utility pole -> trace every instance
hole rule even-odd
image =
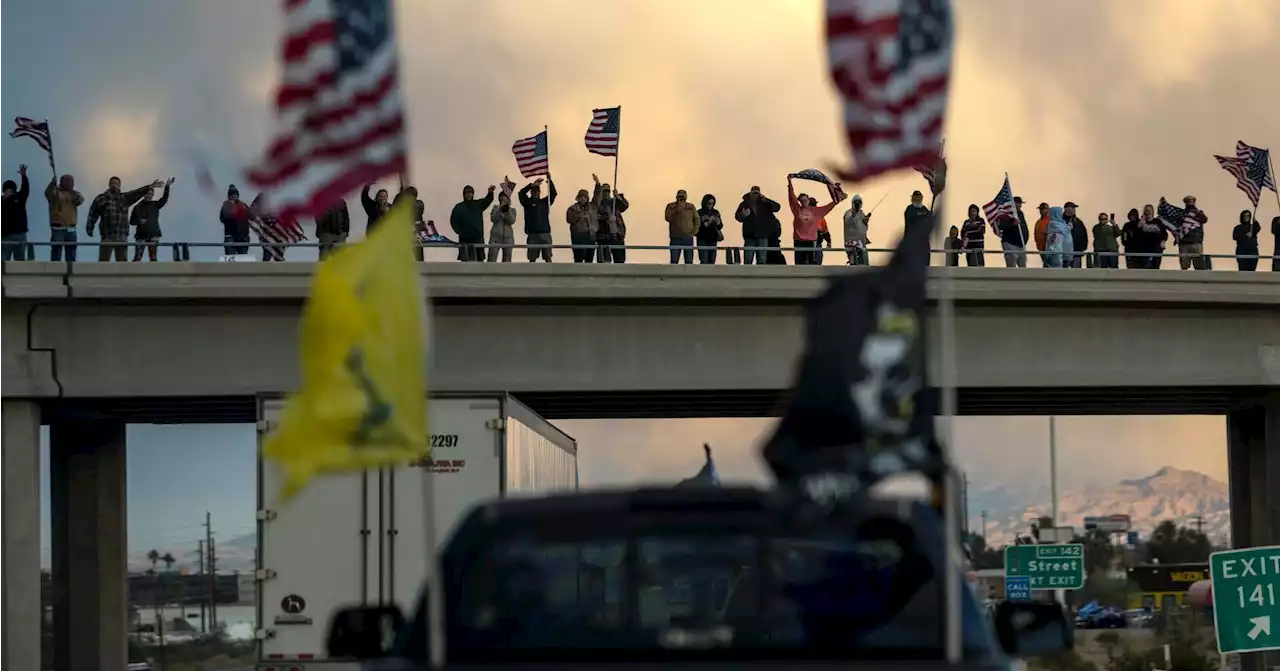
[[[1197,533],[1203,535],[1203,531],[1204,519],[1202,515],[1197,515],[1191,518],[1194,523],[1196,527]]]
[[[207,568],[207,579],[209,603],[208,631],[217,631],[216,606],[216,559],[211,518],[211,514],[207,510],[205,526],[206,531],[205,546],[207,557],[205,564]]]
[[[981,535],[985,547],[987,540],[987,522],[988,514],[986,510],[982,510],[980,514],[981,520]]]
[[[198,560],[199,570],[198,574],[203,578],[205,574],[205,541],[202,539],[198,541]],[[206,618],[206,606],[203,600],[200,600],[200,611],[201,633],[208,633]]]
[[[962,494],[962,514],[963,524],[962,528],[965,536],[969,535],[970,529],[970,524],[968,502],[969,504],[967,473],[961,472],[962,480],[961,490]]]

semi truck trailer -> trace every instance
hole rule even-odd
[[[434,518],[436,547],[442,544],[462,515],[476,503],[495,498],[578,489],[577,442],[508,394],[459,396],[432,396],[428,405],[431,456],[414,464],[318,478],[287,505],[277,504],[281,475],[273,463],[259,458],[258,498],[257,593],[258,671],[346,671],[359,666],[325,659],[325,641],[330,613],[341,606],[395,604],[406,611],[413,606],[436,548],[427,547],[427,514]],[[283,399],[261,401],[258,421],[259,449],[281,415]],[[430,477],[431,500],[423,495]]]

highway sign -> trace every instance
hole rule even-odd
[[[1031,590],[1046,590],[1055,589],[1074,590],[1083,588],[1085,580],[1084,548],[1081,543],[1052,545],[1019,545],[1005,547],[1005,571],[1006,583],[1010,577],[1028,577]]]
[[[1128,532],[1131,527],[1131,520],[1130,516],[1122,514],[1114,514],[1107,516],[1088,516],[1084,517],[1083,524],[1085,530],[1096,530],[1109,533],[1119,533]]]
[[[1005,577],[1005,599],[1009,601],[1031,600],[1031,581],[1029,576]]]
[[[1214,614],[1219,651],[1223,653],[1241,653],[1280,649],[1280,546],[1271,546],[1230,550],[1213,553],[1210,557]]]

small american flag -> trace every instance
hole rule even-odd
[[[1248,173],[1260,189],[1269,189],[1276,193],[1277,189],[1276,178],[1271,161],[1269,149],[1253,147],[1239,140],[1236,148],[1237,156],[1248,164]]]
[[[510,198],[514,192],[516,184],[510,180],[508,176],[504,176],[504,179],[501,184],[501,193]]]
[[[1246,160],[1235,157],[1226,157],[1215,155],[1215,158],[1221,167],[1236,178],[1237,187],[1244,192],[1254,207],[1258,207],[1261,191],[1260,183],[1251,172],[1250,165]]]
[[[283,250],[278,248],[300,242],[306,239],[305,233],[295,219],[285,219],[271,214],[263,210],[265,206],[263,194],[259,194],[250,205],[250,212],[249,227],[255,233],[262,244],[277,247],[264,249],[264,253],[277,260],[283,260]]]
[[[841,184],[835,182],[819,170],[813,169],[806,169],[799,172],[790,174],[790,177],[814,181],[824,184],[827,188],[830,196],[833,202],[838,204],[847,198]]]
[[[398,60],[392,10],[389,0],[281,0],[285,14],[282,48],[283,71],[276,97],[278,132],[258,164],[247,171],[248,182],[262,190],[279,218],[285,221],[317,216],[354,189],[407,169],[407,152],[403,104],[398,79]]]
[[[838,176],[844,180],[861,181],[893,170],[936,163],[941,142],[947,104],[953,45],[950,0],[827,0],[827,39],[831,76],[843,99],[846,133],[855,161],[854,169]]]
[[[518,167],[523,177],[529,178],[548,174],[549,166],[547,131],[544,131],[534,136],[516,141],[513,145],[512,150],[517,162]]]
[[[54,168],[51,134],[47,121],[38,121],[24,117],[15,117],[15,128],[10,134],[11,138],[27,137],[33,139],[48,155],[51,168]]]
[[[983,205],[983,211],[994,233],[998,234],[998,227],[997,222],[1004,219],[1017,217],[1013,194],[1008,176],[1006,174],[1002,187],[993,200]]]
[[[591,152],[599,155],[616,157],[618,153],[620,133],[620,105],[619,107],[593,110],[593,118],[586,132],[585,139],[586,148]]]

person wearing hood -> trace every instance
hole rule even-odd
[[[1204,236],[1203,226],[1207,223],[1207,217],[1204,212],[1197,207],[1195,196],[1189,195],[1183,198],[1184,205],[1187,215],[1182,222],[1169,222],[1177,227],[1177,240],[1180,266],[1182,270],[1192,269],[1205,270],[1206,266],[1203,246]]]
[[[970,267],[985,267],[985,232],[987,224],[981,217],[979,206],[972,204],[968,208],[967,217],[960,228],[960,233],[962,240],[962,247],[965,252],[966,265]]]
[[[723,232],[723,223],[721,215],[716,208],[716,198],[711,194],[705,194],[701,200],[701,206],[697,213],[699,218],[697,241],[699,263],[715,265],[717,259],[718,243],[724,239]]]
[[[3,260],[27,261],[28,235],[29,229],[27,207],[30,190],[26,164],[21,164],[18,169],[21,182],[21,186],[11,180],[3,181],[3,208],[0,214],[0,222],[3,226]]]
[[[338,245],[345,244],[350,234],[350,213],[345,199],[339,199],[330,208],[315,219],[315,230],[319,245],[319,259],[325,259]]]
[[[765,265],[768,261],[767,250],[771,238],[775,236],[775,230],[780,236],[781,224],[776,214],[782,209],[780,204],[764,196],[759,186],[752,186],[748,193],[743,195],[742,200],[735,212],[735,219],[741,223],[744,248],[743,264],[748,265],[754,264]]]
[[[1068,201],[1063,207],[1063,219],[1071,229],[1071,240],[1066,250],[1071,253],[1064,262],[1063,267],[1080,268],[1084,266],[1084,259],[1087,254],[1089,245],[1089,231],[1081,219],[1076,215],[1077,205],[1073,202]]]
[[[811,200],[807,194],[796,195],[792,177],[788,175],[788,202],[793,218],[793,239],[795,246],[795,265],[816,265],[818,261],[815,251],[819,244],[820,221],[837,206],[835,201],[823,206],[816,206],[816,199]]]
[[[227,193],[227,198],[222,205],[219,217],[224,229],[224,252],[227,256],[248,254],[250,238],[250,211],[248,205],[241,200],[240,193],[235,185],[229,185]]]
[[[361,204],[367,218],[365,236],[369,237],[382,217],[390,209],[389,194],[386,189],[379,189],[374,197],[370,199],[369,192],[373,184],[366,184],[361,191]]]
[[[483,222],[484,213],[493,202],[496,186],[490,185],[485,198],[477,201],[474,196],[474,188],[468,185],[463,188],[463,200],[454,206],[450,216],[450,225],[456,234],[462,261],[467,262],[481,261],[482,247],[484,243]]]
[[[669,226],[670,264],[678,264],[682,255],[685,264],[693,264],[693,256],[694,240],[699,228],[699,217],[696,209],[692,203],[688,201],[687,192],[683,189],[677,191],[676,200],[666,205],[664,217]]]
[[[133,262],[139,262],[143,259],[144,246],[148,257],[151,262],[157,262],[158,243],[162,235],[159,219],[159,212],[166,205],[170,195],[170,187],[174,180],[170,178],[166,184],[160,200],[154,200],[155,192],[153,188],[149,188],[141,201],[134,206],[130,216],[130,224],[134,229],[134,237],[136,245],[134,249]]]
[[[1026,268],[1026,244],[1029,238],[1029,231],[1025,215],[1022,210],[1023,202],[1022,197],[1014,197],[1015,212],[1013,217],[1004,217],[999,220],[997,233],[1001,241],[1006,267]]]
[[[1049,220],[1047,231],[1046,252],[1046,267],[1055,268],[1071,267],[1071,259],[1074,257],[1072,227],[1066,220],[1063,207],[1051,207],[1048,214]]]
[[[1119,267],[1119,240],[1121,233],[1114,220],[1114,214],[1109,216],[1104,213],[1099,213],[1097,222],[1092,229],[1094,252],[1097,260],[1096,264],[1098,268],[1115,269]]]
[[[497,202],[491,209],[489,215],[492,226],[490,230],[489,242],[490,246],[487,251],[487,261],[491,263],[497,262],[501,251],[501,262],[508,263],[512,261],[514,240],[514,225],[517,219],[517,213],[511,202],[510,195],[504,191],[498,194]]]
[[[49,218],[51,230],[51,261],[56,262],[62,261],[65,256],[67,262],[75,262],[77,255],[77,240],[78,208],[84,201],[82,194],[75,189],[75,178],[69,174],[64,174],[60,178],[55,174],[46,188],[45,195],[49,205]]]
[[[597,245],[597,230],[600,223],[599,215],[586,189],[581,189],[577,194],[574,203],[566,211],[566,220],[570,229],[570,239],[575,263],[592,263]]]
[[[114,260],[121,263],[127,260],[127,251],[130,207],[143,198],[148,190],[168,185],[164,181],[156,180],[150,184],[127,191],[122,191],[120,178],[114,176],[109,179],[107,190],[97,196],[90,206],[86,226],[86,234],[92,238],[96,224],[101,223],[100,239],[102,243],[99,247],[98,261],[103,262]],[[169,184],[174,180],[170,177]]]
[[[621,192],[612,192],[609,183],[601,184],[596,174],[592,175],[594,185],[592,202],[595,206],[599,220],[597,231],[597,263],[626,263],[626,240],[627,230],[623,214],[629,210],[629,202]]]
[[[863,211],[863,201],[860,195],[855,194],[851,200],[851,207],[843,216],[843,224],[844,244],[848,260],[848,265],[853,266],[868,265],[869,261],[867,252],[870,214]]]
[[[553,260],[552,238],[549,213],[556,200],[558,193],[553,180],[547,174],[546,178],[549,188],[549,196],[542,197],[541,186],[543,181],[541,177],[527,185],[518,192],[518,200],[523,210],[524,226],[528,248],[527,255],[528,262],[535,262],[540,258],[549,263]]]
[[[1140,213],[1136,208],[1132,208],[1127,214],[1127,220],[1120,230],[1120,242],[1124,252],[1126,269],[1134,269],[1143,267],[1142,258],[1135,256],[1142,252],[1141,243]]]
[[[960,235],[960,228],[954,225],[950,227],[948,235],[945,239],[943,244],[945,265],[949,267],[959,267],[960,251],[964,245]]]
[[[1239,271],[1249,272],[1256,271],[1260,249],[1258,239],[1261,227],[1253,218],[1250,210],[1242,210],[1239,219],[1240,223],[1234,227],[1232,235],[1235,242],[1235,253]]]

